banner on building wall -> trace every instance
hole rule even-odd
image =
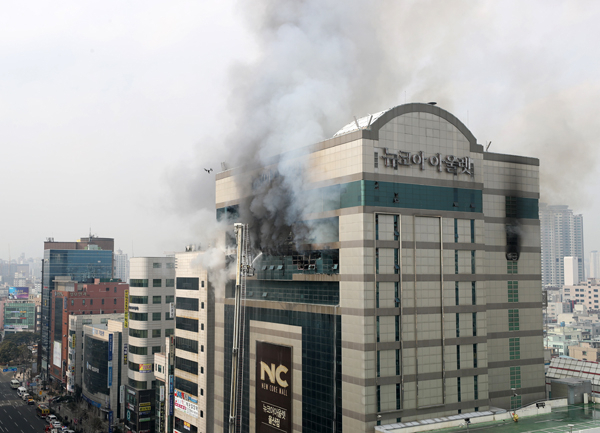
[[[124,328],[128,328],[129,314],[129,290],[125,290],[124,293]]]
[[[165,387],[161,385],[160,388],[160,400],[161,402],[164,401],[165,393]]]
[[[152,364],[139,364],[139,372],[144,373],[151,373],[152,371]]]
[[[266,433],[274,431],[292,433],[292,375],[293,371],[292,364],[292,347],[279,345],[261,341],[256,341],[256,370],[255,377],[256,425],[255,429],[257,433]]]
[[[61,361],[62,355],[62,343],[58,341],[54,341],[53,344],[53,364],[58,367],[62,367]]]
[[[186,414],[196,418],[198,415],[198,405],[191,402],[192,401],[182,399],[182,398],[175,396],[175,408]]]
[[[112,364],[113,352],[113,334],[109,334],[108,337],[108,388],[112,387],[112,378],[113,368]]]
[[[127,365],[128,347],[129,346],[125,343],[123,346],[123,364],[126,365]]]

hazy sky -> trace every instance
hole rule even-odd
[[[600,1],[335,1],[312,0],[288,2],[277,0],[247,1],[188,1],[27,2],[7,1],[0,3],[0,95],[1,191],[0,258],[42,255],[44,239],[74,240],[91,232],[102,237],[114,237],[116,247],[136,256],[163,255],[200,240],[207,221],[214,216],[214,175],[223,160],[231,164],[254,149],[249,142],[258,140],[266,127],[271,128],[266,141],[280,142],[290,130],[302,130],[289,139],[287,147],[328,138],[353,118],[408,102],[435,102],[464,121],[482,144],[492,140],[490,151],[522,154],[541,158],[543,200],[555,204],[567,204],[584,215],[586,251],[600,248],[600,230],[594,221],[600,213],[599,123],[596,106],[600,100]],[[215,169],[208,175],[202,168]]]

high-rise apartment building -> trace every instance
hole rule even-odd
[[[129,262],[128,255],[123,253],[119,248],[114,254],[114,268],[113,275],[114,273],[114,278],[119,279],[124,282],[129,282]]]
[[[212,373],[214,366],[214,299],[213,291],[209,290],[207,272],[199,264],[198,256],[203,253],[196,251],[189,251],[175,254],[176,274],[176,309],[174,391],[174,431],[181,433],[213,432],[214,417],[213,400],[214,378]]]
[[[174,334],[175,321],[171,314],[171,306],[174,302],[175,286],[175,257],[135,257],[130,260],[130,278],[129,307],[126,313],[126,324],[129,336],[128,363],[128,383],[126,387],[126,398],[131,407],[128,411],[125,427],[129,431],[155,433],[155,395],[157,383],[154,377],[154,354],[164,351],[165,338]]]
[[[542,282],[543,286],[561,287],[564,283],[564,257],[577,257],[577,272],[578,280],[575,284],[585,280],[583,229],[583,215],[574,215],[572,210],[566,205],[548,205],[540,202],[541,241],[542,255]]]
[[[285,432],[367,432],[379,425],[487,410],[491,406],[510,409],[545,397],[543,358],[538,159],[485,152],[467,127],[451,113],[430,104],[406,104],[351,122],[330,139],[274,158],[272,166],[239,168],[217,173],[216,198],[217,216],[236,220],[254,210],[243,207],[249,195],[284,198],[285,206],[298,206],[300,218],[290,230],[280,230],[279,246],[272,241],[285,208],[269,209],[264,221],[255,216],[263,231],[254,234],[269,247],[254,263],[255,275],[247,278],[242,322],[244,327],[239,411],[243,432],[256,431],[263,422]],[[235,294],[233,289],[215,288],[214,426],[217,432],[228,431]],[[288,233],[302,228],[306,239],[289,240]],[[303,167],[302,176],[289,167]],[[295,179],[284,178],[293,171]]]
[[[81,239],[76,242],[56,242],[51,238],[44,242],[44,255],[42,271],[42,302],[41,311],[42,319],[40,360],[42,368],[42,374],[47,375],[52,361],[50,348],[53,344],[50,335],[50,325],[53,320],[52,295],[54,289],[56,277],[63,276],[69,277],[73,282],[87,282],[92,281],[96,278],[105,279],[111,279],[113,274],[113,258],[114,240],[110,238],[100,238],[90,237]],[[62,341],[62,335],[57,335],[58,341]]]

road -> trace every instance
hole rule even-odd
[[[0,373],[0,433],[42,433],[46,425],[45,421],[36,416],[35,409],[35,405],[28,405],[17,396],[17,392],[9,386],[12,378],[12,373]]]

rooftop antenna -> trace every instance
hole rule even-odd
[[[355,123],[358,129],[360,129],[359,123],[358,122],[356,116],[353,116],[354,118]]]
[[[487,152],[492,142],[490,140],[485,149],[486,153]]]
[[[367,126],[367,128],[369,127],[373,118],[373,115],[370,115]]]

